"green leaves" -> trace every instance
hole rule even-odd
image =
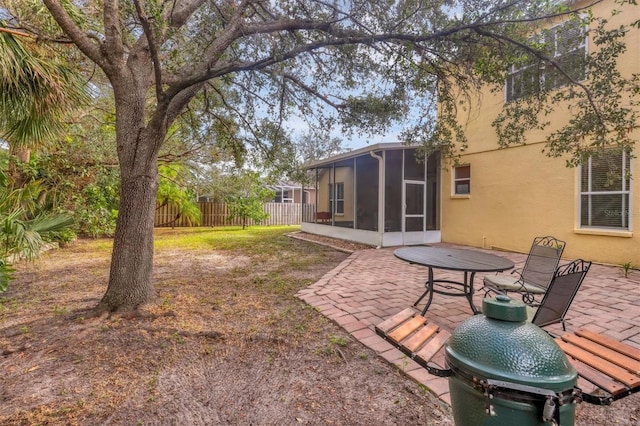
[[[576,166],[592,155],[611,145],[628,150],[634,146],[631,131],[638,121],[638,89],[640,81],[637,75],[626,77],[620,73],[619,66],[626,49],[624,38],[629,29],[624,27],[611,27],[606,20],[586,18],[590,28],[591,51],[582,59],[588,74],[580,76],[570,69],[575,63],[556,60],[557,68],[562,71],[555,70],[556,82],[560,81],[564,83],[562,88],[547,82],[536,91],[514,102],[507,103],[493,124],[502,146],[525,143],[528,131],[545,130],[551,122],[550,117],[559,105],[569,110],[568,119],[547,135],[545,152],[551,157],[567,156],[567,166]]]
[[[0,171],[0,291],[5,291],[12,276],[11,259],[25,259],[30,260],[36,258],[47,243],[44,238],[49,234],[66,229],[73,224],[73,220],[68,216],[48,213],[40,211],[35,201],[39,193],[39,184],[35,181],[23,188],[13,190],[6,185],[7,180],[5,174]]]
[[[550,46],[572,46],[581,39],[570,31],[563,35],[549,32],[550,23],[581,15],[585,23],[592,21],[590,9],[580,10],[581,5],[552,1],[521,1],[467,0],[422,2],[413,0],[352,2],[288,1],[266,3],[257,10],[247,4],[205,2],[187,11],[158,0],[142,2],[140,12],[126,2],[117,10],[96,3],[79,9],[72,0],[64,0],[55,15],[66,13],[86,34],[75,39],[92,45],[97,38],[105,49],[104,58],[137,67],[139,86],[122,92],[153,97],[153,79],[141,76],[158,72],[166,99],[146,99],[145,118],[163,112],[161,106],[188,87],[202,87],[193,97],[179,127],[191,127],[187,130],[170,130],[167,145],[174,144],[171,135],[191,134],[192,139],[229,153],[240,164],[247,156],[262,156],[263,163],[274,163],[279,151],[288,156],[291,152],[281,136],[297,125],[334,134],[338,129],[348,136],[356,133],[375,137],[393,127],[404,127],[405,142],[422,142],[429,150],[440,149],[446,156],[455,155],[456,147],[467,142],[462,121],[478,91],[489,84],[497,91],[503,90],[507,64],[522,68],[529,65],[549,71],[544,83],[557,90],[568,76],[556,71],[579,56],[555,60]],[[531,130],[544,128],[556,98],[542,95],[517,105],[509,105],[495,123],[502,146],[521,143]],[[54,30],[40,15],[32,23],[25,13],[18,17],[35,27],[38,22],[49,36]],[[15,0],[10,5],[21,4],[45,11],[37,0]],[[635,2],[619,0],[614,7],[628,11]],[[139,29],[144,22],[156,40],[144,40],[145,34]],[[574,103],[575,108],[602,108],[606,105]],[[125,83],[126,73],[109,77],[114,82]],[[433,123],[437,101],[441,107],[437,123]],[[532,34],[546,32],[545,39],[531,39]],[[105,16],[114,25],[103,29]],[[572,124],[565,130],[576,133],[576,126]],[[120,67],[105,67],[107,74]],[[157,51],[157,57],[151,58],[149,50]],[[602,113],[595,117],[604,124]],[[621,123],[604,126],[618,128]],[[532,70],[535,79],[540,70]]]
[[[0,32],[0,135],[13,144],[32,146],[46,141],[54,136],[61,128],[60,123],[63,115],[87,102],[87,96],[84,90],[84,83],[79,74],[63,64],[60,59],[53,57],[32,39],[26,36],[20,38],[7,32]],[[5,22],[0,21],[0,30],[6,28]]]
[[[264,212],[263,203],[274,197],[276,193],[264,186],[258,173],[244,170],[246,171],[240,171],[228,179],[233,183],[234,189],[228,193],[225,198],[231,213],[229,219],[233,219],[238,218],[242,219],[243,229],[245,229],[249,220],[259,223],[269,217],[268,213]]]
[[[7,263],[4,259],[0,259],[0,292],[3,292],[7,290],[10,281],[13,277],[13,273],[15,271],[8,262]]]
[[[160,225],[166,225],[179,219],[184,218],[189,226],[196,226],[200,224],[200,217],[201,213],[195,201],[195,196],[190,190],[186,189],[183,181],[184,177],[180,175],[182,171],[184,175],[185,169],[175,164],[170,165],[164,165],[159,167],[160,179],[158,194],[158,208],[167,205],[174,206],[177,210],[177,215],[171,222]]]

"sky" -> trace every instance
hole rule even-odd
[[[350,137],[346,137],[339,128],[332,132],[330,136],[338,138],[342,141],[342,146],[348,150],[353,150],[380,143],[399,142],[399,136],[402,130],[401,126],[393,126],[383,133],[372,137],[365,135],[361,136],[356,133]],[[287,121],[287,126],[292,132],[294,140],[299,136],[305,135],[309,128],[307,122],[300,118],[292,117]]]
[[[371,137],[367,137],[355,135],[350,139],[343,139],[343,145],[346,149],[351,150],[358,149],[370,145],[381,143],[399,142],[399,136],[402,130],[401,128],[397,127],[389,128],[385,133]],[[331,136],[342,138],[341,132],[336,132]]]

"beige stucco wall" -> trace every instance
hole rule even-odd
[[[528,145],[498,150],[496,134],[490,124],[503,106],[505,93],[492,94],[487,91],[469,115],[459,117],[462,122],[468,122],[466,129],[470,145],[460,160],[471,165],[471,194],[467,197],[452,197],[452,175],[450,166],[442,166],[442,241],[486,248],[492,247],[527,252],[535,236],[552,235],[567,242],[564,258],[582,258],[598,262],[622,265],[627,262],[640,266],[640,182],[637,178],[631,185],[630,231],[583,231],[578,228],[578,170],[565,167],[565,160],[548,158],[542,151],[546,134],[528,134]],[[640,30],[635,29],[626,36],[628,51],[620,62],[620,71],[627,76],[640,71],[640,55],[637,50],[640,45]],[[640,7],[626,6],[621,14],[610,19],[611,25],[640,19]],[[553,125],[549,131],[567,122],[569,115],[566,109],[558,108],[553,117]],[[614,1],[606,1],[594,8],[594,13],[607,17],[614,6]],[[632,159],[631,171],[634,177],[640,172],[640,159]],[[633,135],[635,140],[640,141],[640,130],[635,129]]]
[[[335,167],[335,183],[344,183],[344,214],[338,214],[335,218],[336,221],[354,221],[354,188],[353,181],[354,177],[353,172],[353,168],[349,167]],[[326,169],[319,178],[318,183],[318,202],[317,211],[329,211],[329,179],[332,173],[332,169]]]

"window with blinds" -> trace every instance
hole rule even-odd
[[[466,195],[470,194],[470,165],[464,165],[462,166],[458,166],[454,168],[454,195]]]
[[[505,97],[507,102],[538,93],[541,89],[552,90],[566,86],[570,80],[581,81],[586,78],[586,30],[578,21],[570,20],[546,30],[532,38],[533,42],[540,46],[543,54],[554,61],[557,67],[553,64],[543,62],[531,53],[521,63],[512,65],[508,72],[505,90]]]
[[[580,197],[580,226],[586,228],[598,228],[629,229],[630,177],[630,155],[625,151],[618,149],[608,149],[598,156],[592,156],[580,169],[581,192]]]

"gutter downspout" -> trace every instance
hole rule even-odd
[[[318,223],[317,219],[318,205],[318,179],[319,173],[317,167],[315,170],[315,186],[314,184],[315,190],[315,197],[314,214],[313,223]]]
[[[305,209],[305,204],[304,200],[305,200],[304,194],[308,191],[305,191],[304,183],[301,184],[300,197],[300,203],[301,207],[300,212],[300,222],[301,226],[304,221],[305,217],[304,213]]]
[[[383,157],[374,153],[374,151],[370,151],[369,154],[374,158],[378,160],[379,166],[378,198],[378,210],[380,214],[378,214],[378,241],[377,248],[382,248],[384,227],[384,184],[385,180],[384,167]]]

